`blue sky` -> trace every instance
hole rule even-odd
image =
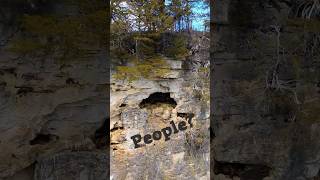
[[[205,14],[209,15],[210,11],[210,7],[203,2],[204,1],[198,1],[200,2],[195,2],[191,5],[193,6],[192,11],[195,15],[192,22],[192,26],[194,30],[203,31],[205,27],[204,28],[204,24],[205,20],[209,20],[210,17],[209,16],[203,17]]]
[[[192,2],[192,11],[194,15],[194,16],[192,19],[192,27],[194,30],[203,31],[204,31],[205,26],[204,25],[205,20],[209,20],[210,7],[203,2],[203,0],[199,0],[196,2]],[[171,0],[166,0],[165,4],[170,4]],[[206,17],[204,16],[207,15]]]
[[[204,0],[199,0],[195,2],[193,2],[191,3],[192,9],[193,14],[191,20],[192,18],[192,29],[195,30],[200,31],[204,31],[205,29],[204,22],[209,19],[210,8],[207,4],[202,1]],[[128,6],[125,1],[120,5],[123,7],[128,7]],[[164,2],[168,5],[170,4],[171,0],[167,0]]]

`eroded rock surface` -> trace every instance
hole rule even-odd
[[[27,11],[37,12],[49,7],[43,7],[38,4],[26,3],[3,1],[1,5],[1,14],[0,33],[1,38],[0,57],[0,158],[0,179],[33,179],[34,167],[41,176],[40,180],[53,179],[49,176],[44,177],[41,167],[52,169],[49,164],[41,166],[43,157],[54,158],[56,153],[68,152],[73,151],[70,155],[70,162],[79,150],[96,153],[103,150],[107,154],[107,149],[101,150],[106,142],[106,136],[99,130],[107,119],[108,96],[107,85],[109,75],[106,63],[105,52],[101,51],[89,57],[77,59],[69,59],[65,61],[60,61],[49,56],[41,57],[34,57],[13,53],[8,49],[9,43],[18,32],[18,28],[13,18],[17,18],[15,13],[22,13]],[[79,157],[79,164],[92,156],[88,153]],[[63,175],[57,172],[55,178],[62,179],[69,179]],[[66,162],[56,162],[56,167],[64,167]]]
[[[290,1],[274,0],[270,1],[250,0],[222,0],[213,2],[211,38],[211,46],[213,74],[212,85],[213,94],[212,101],[212,119],[214,139],[212,148],[214,156],[214,171],[211,176],[215,179],[233,179],[237,178],[243,180],[272,179],[276,180],[315,179],[319,178],[320,157],[319,122],[319,74],[320,70],[319,63],[319,35],[319,17],[312,14],[309,20],[304,17],[302,11],[304,1]]]
[[[109,163],[109,159],[106,153],[80,152],[68,152],[66,153],[59,153],[51,157],[42,159],[36,166],[34,179],[37,180],[49,179],[52,180],[64,179],[69,180],[105,180],[109,179],[109,175],[107,170]]]
[[[0,75],[1,93],[0,134],[1,138],[0,143],[1,154],[0,173],[0,177],[7,177],[35,162],[39,155],[50,154],[61,151],[70,149],[79,144],[87,144],[83,146],[88,149],[96,149],[93,139],[95,132],[103,123],[107,116],[106,111],[107,104],[106,97],[107,77],[106,68],[103,68],[103,59],[99,58],[89,61],[75,62],[65,67],[50,60],[44,60],[44,62],[33,62],[26,59],[14,60],[2,52],[2,57],[0,60]]]
[[[165,58],[168,65],[168,72],[160,77],[152,79],[142,78],[133,82],[123,81],[112,79],[111,88],[111,108],[110,113],[111,117],[110,121],[111,135],[111,172],[110,176],[115,179],[210,179],[209,172],[209,98],[205,99],[205,97],[201,90],[209,93],[208,84],[204,85],[208,79],[200,78],[200,63],[208,64],[208,47],[203,45],[209,45],[208,39],[204,39],[200,44],[201,38],[206,38],[204,35],[195,35],[194,40],[203,47],[195,47],[193,56],[186,60],[181,60]],[[162,129],[171,126],[170,122],[177,124],[182,121],[188,122],[189,118],[192,122],[194,127],[190,127],[187,123],[187,130],[170,134],[170,140],[165,141],[164,136],[159,140],[155,140],[150,144],[144,144],[142,139],[143,147],[135,148],[133,141],[130,137],[137,134],[146,135]]]

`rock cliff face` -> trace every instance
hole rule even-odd
[[[201,65],[208,64],[208,50],[209,40],[204,36],[195,34],[194,39],[195,43],[193,48],[194,54],[189,59],[184,60],[165,58],[168,65],[166,73],[159,77],[152,79],[142,78],[136,81],[130,82],[111,79],[111,108],[110,112],[111,116],[110,124],[111,138],[111,168],[110,175],[112,179],[209,179],[209,98],[205,100],[204,95],[200,90],[208,93],[208,78],[204,80],[204,76],[200,76]],[[186,123],[187,129],[170,135],[169,140],[165,141],[164,133],[160,140],[154,140],[149,144],[143,143],[143,136],[160,130],[167,127],[171,127],[172,123],[187,122],[188,120],[193,124]],[[142,137],[141,147],[135,148],[132,138],[130,137],[140,133]]]
[[[42,163],[41,157],[46,156],[50,156],[58,152],[81,151],[96,151],[98,143],[95,137],[95,133],[102,125],[107,116],[106,111],[107,103],[106,86],[106,80],[107,74],[104,65],[104,59],[98,58],[80,62],[75,62],[63,66],[55,63],[51,60],[47,59],[41,62],[36,62],[26,59],[20,59],[16,60],[2,52],[0,63],[0,82],[1,86],[0,97],[1,103],[0,124],[1,150],[0,177],[6,177],[14,174],[14,173],[31,165],[38,166],[37,162]],[[39,172],[42,169],[37,168]]]
[[[320,170],[319,110],[320,105],[319,92],[319,34],[319,20],[318,16],[309,11],[305,1],[290,1],[274,0],[270,1],[254,0],[221,0],[213,2],[211,38],[211,52],[213,73],[211,85],[213,90],[212,105],[212,120],[214,135],[212,146],[214,157],[214,167],[211,175],[214,179],[269,180],[319,179]],[[305,14],[312,14],[307,18]]]
[[[17,179],[35,179],[39,180],[52,179],[64,179],[68,180],[75,179],[107,179],[106,169],[107,165],[107,150],[102,148],[106,141],[105,135],[101,129],[108,117],[107,110],[108,105],[107,92],[109,74],[106,65],[105,54],[97,54],[88,58],[71,60],[62,63],[51,58],[30,58],[11,53],[7,48],[7,44],[16,33],[16,24],[12,21],[16,5],[6,2],[0,9],[5,16],[1,16],[0,34],[1,38],[0,57],[0,162],[0,179],[12,180]],[[28,7],[17,7],[24,10]],[[75,163],[70,165],[71,161]]]

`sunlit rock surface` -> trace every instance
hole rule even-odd
[[[169,58],[165,58],[168,65],[169,72],[160,77],[151,79],[144,78],[131,82],[118,80],[113,78],[111,81],[111,105],[110,113],[111,117],[110,121],[111,141],[111,169],[110,176],[114,179],[124,179],[128,180],[135,179],[210,179],[209,138],[209,98],[205,99],[200,89],[209,93],[208,84],[204,85],[210,79],[201,77],[199,71],[201,62],[208,65],[208,59],[209,55],[208,50],[209,40],[204,40],[200,44],[204,47],[194,47],[195,54],[188,59],[184,60],[180,60]],[[186,122],[190,117],[193,124],[191,128],[187,122],[187,130],[176,133],[172,133],[169,140],[165,141],[162,133],[162,138],[149,144],[143,143],[143,136],[160,130],[167,127],[172,127],[170,122],[177,124],[182,121]],[[141,147],[135,148],[131,135],[142,134]],[[193,37],[196,42],[194,46],[199,45],[200,38],[206,38],[202,35],[198,34]]]

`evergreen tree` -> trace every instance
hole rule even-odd
[[[184,58],[188,52],[186,44],[187,37],[180,31],[188,27],[186,22],[183,22],[187,17],[191,15],[191,8],[187,0],[172,0],[171,2],[167,2],[164,0],[114,0],[112,4],[113,8],[113,17],[111,26],[112,46],[112,58],[116,67],[117,73],[114,77],[120,79],[128,77],[126,76],[136,77],[128,80],[133,80],[142,76],[146,78],[155,77],[161,75],[164,71],[160,71],[152,75],[148,75],[152,70],[155,71],[159,68],[166,69],[162,67],[166,66],[166,61],[163,60],[162,56],[167,56],[177,58]],[[141,68],[145,69],[143,72]]]

